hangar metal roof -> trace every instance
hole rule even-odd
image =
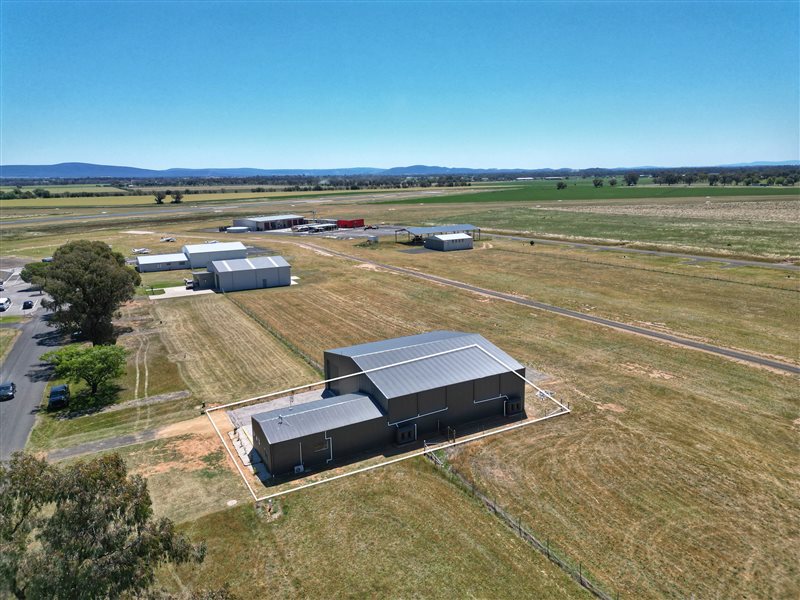
[[[142,265],[163,263],[172,262],[187,262],[188,259],[184,253],[170,253],[168,254],[162,254],[141,256],[137,256],[137,264]]]
[[[462,233],[468,231],[473,231],[480,228],[470,224],[455,224],[453,225],[445,225],[429,227],[406,227],[405,230],[411,234],[416,236],[455,233]]]
[[[209,243],[185,245],[183,248],[184,253],[188,255],[195,253],[206,253],[221,252],[239,250],[246,251],[246,247],[240,242],[218,242],[216,243]]]
[[[236,259],[212,261],[209,270],[215,271],[221,273],[228,272],[269,269],[284,267],[290,267],[289,263],[281,256],[263,256],[241,259]]]
[[[273,444],[331,430],[384,416],[380,409],[367,394],[347,394],[322,399],[294,406],[290,408],[283,408],[253,415],[252,420],[258,422],[269,443]]]
[[[465,233],[457,233],[453,234],[443,234],[432,236],[439,240],[445,241],[467,239],[472,239],[472,237]]]
[[[333,353],[351,357],[359,368],[365,371],[382,367],[388,367],[365,374],[387,399],[508,372],[525,368],[521,364],[480,335],[451,331],[436,331],[428,333],[327,351]]]
[[[242,220],[247,220],[259,222],[266,222],[287,220],[294,219],[302,219],[306,218],[300,215],[290,214],[286,214],[282,215],[256,216],[251,217],[247,217]]]

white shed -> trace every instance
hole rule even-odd
[[[207,267],[213,261],[236,259],[244,259],[247,255],[247,248],[240,242],[227,242],[223,243],[214,243],[185,245],[182,250],[188,259],[192,269]]]
[[[188,269],[190,265],[186,255],[182,253],[172,253],[170,254],[151,255],[139,256],[136,257],[136,268],[139,273],[171,270]]]
[[[444,251],[471,249],[473,248],[473,238],[469,234],[463,233],[454,233],[450,234],[441,234],[428,237],[425,241],[424,246],[429,249]]]
[[[288,262],[281,256],[263,256],[243,259],[213,261],[209,266],[208,271],[213,274],[215,282],[214,286],[218,291],[227,292],[283,286],[291,285],[291,268]]]

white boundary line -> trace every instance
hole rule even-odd
[[[206,409],[207,416],[255,502],[259,502],[339,479],[393,464],[429,453],[436,450],[452,447],[529,425],[569,413],[570,409],[556,399],[549,393],[518,373],[511,367],[477,344],[469,345],[403,361],[309,384],[237,401]],[[279,395],[283,395],[303,389],[370,373],[472,348],[476,348],[531,386],[559,407],[558,412],[542,417],[513,424],[497,430],[482,433],[459,440],[425,448],[404,456],[342,474],[333,476],[278,492],[259,497],[248,480],[235,456],[226,443],[223,436],[210,415],[211,412]]]

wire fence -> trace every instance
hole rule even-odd
[[[432,451],[425,454],[448,478],[479,501],[491,512],[500,519],[519,537],[558,566],[574,580],[600,600],[619,600],[620,596],[617,591],[613,596],[585,570],[581,562],[576,563],[552,548],[548,540],[543,542],[525,527],[520,517],[515,517],[501,506],[494,500],[476,488],[474,483],[468,480],[451,466],[436,452]]]

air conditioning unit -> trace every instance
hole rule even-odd
[[[294,473],[296,474],[300,474],[304,472],[304,465],[300,464],[301,465],[296,465],[294,468]]]

